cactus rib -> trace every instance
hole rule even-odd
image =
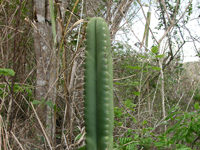
[[[105,21],[102,18],[96,17],[91,19],[88,23],[86,31],[86,40],[85,67],[84,76],[85,74],[84,81],[85,81],[84,88],[84,98],[85,102],[84,103],[85,107],[84,111],[84,115],[86,131],[86,150],[103,150],[107,149],[110,150],[112,149],[113,135],[113,124],[114,120],[113,103],[113,74],[112,59],[110,37],[109,30]]]

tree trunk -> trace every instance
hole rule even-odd
[[[39,102],[40,101],[44,100],[44,103],[40,105],[37,112],[40,119],[43,124],[46,128],[47,132],[52,139],[50,140],[54,141],[55,135],[55,118],[53,106],[55,105],[56,95],[56,74],[57,66],[56,53],[53,47],[52,42],[53,44],[52,35],[52,29],[50,23],[46,20],[50,20],[49,6],[47,0],[35,0],[34,3],[34,18],[37,29],[37,30],[34,31],[34,45],[36,56],[37,69],[36,86],[36,98]]]

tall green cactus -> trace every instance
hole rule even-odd
[[[88,23],[86,31],[86,50],[84,80],[85,84],[84,85],[84,100],[85,100],[84,104],[85,108],[84,111],[84,115],[86,131],[86,150],[112,150],[113,136],[113,124],[114,120],[113,99],[113,70],[112,61],[111,46],[109,30],[107,24],[102,18],[96,17],[91,19]]]

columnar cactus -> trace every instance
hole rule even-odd
[[[85,108],[84,111],[84,115],[86,131],[86,150],[112,150],[113,136],[113,124],[114,120],[113,99],[113,72],[112,61],[111,46],[109,30],[107,24],[102,18],[96,17],[91,19],[88,23],[86,31],[86,38],[85,69],[84,76],[85,74],[84,80],[85,84],[84,85],[84,100],[85,100],[84,104]]]

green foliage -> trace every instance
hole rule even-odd
[[[144,58],[149,58],[147,56],[139,55],[138,54],[139,57]]]
[[[151,51],[153,52],[151,53],[157,54],[158,50],[158,48],[159,47],[155,46],[153,47],[152,47]]]
[[[5,75],[14,76],[15,74],[15,72],[11,69],[0,68],[0,75],[4,75],[7,76]]]
[[[145,128],[142,129],[142,133],[140,130],[134,130],[128,129],[123,133],[125,137],[120,137],[115,139],[115,144],[114,148],[118,150],[132,150],[144,147],[142,148],[146,149],[146,150],[155,148],[158,149],[173,149],[180,150],[184,149],[187,150],[198,149],[200,148],[200,144],[198,140],[200,133],[200,115],[199,106],[196,102],[194,106],[198,111],[197,112],[187,113],[178,111],[179,107],[174,107],[168,111],[168,114],[166,118],[167,123],[165,124],[171,124],[168,128],[166,132],[159,134],[161,135],[155,135],[152,131],[155,129],[149,127]],[[124,114],[123,113],[123,109],[115,107],[115,116],[118,118],[122,118],[122,120],[126,118]],[[144,126],[148,124],[148,121],[145,120],[140,124]],[[141,138],[140,134],[144,135]]]
[[[194,106],[197,111],[199,108],[199,103],[196,102]]]
[[[42,104],[43,106],[46,105],[50,107],[50,108],[54,108],[55,106],[52,101],[47,101],[45,102],[43,97],[41,101],[35,100],[32,101],[33,106],[34,105],[37,105]]]
[[[122,150],[136,150],[138,142],[134,141],[134,139],[130,137],[126,137],[128,138],[125,137],[123,138],[119,138],[119,143],[120,141],[119,146],[119,148],[117,149]]]
[[[120,150],[137,150],[138,148],[142,148],[146,150],[150,149],[153,144],[153,141],[154,143],[151,133],[150,135],[151,128],[143,128],[142,130],[142,134],[146,136],[140,137],[142,136],[139,136],[140,131],[138,130],[134,130],[134,131],[130,129],[128,129],[125,133],[125,137],[121,137],[117,138],[115,145],[115,149]],[[147,122],[145,121],[142,123],[146,124]]]
[[[34,100],[32,103],[34,105],[36,105],[44,103],[43,101]]]
[[[78,134],[75,138],[75,140],[79,140],[82,136],[81,132],[80,134]]]
[[[139,96],[140,94],[140,92],[133,92],[134,95]]]
[[[137,106],[133,103],[132,102],[132,101],[128,99],[128,100],[125,101],[125,106],[131,110],[134,111],[134,109],[133,108]]]
[[[200,102],[200,93],[196,93],[198,94],[195,94],[193,98],[196,102]]]
[[[33,95],[33,86],[25,85],[14,84],[13,88],[13,92],[16,93],[27,93],[27,95],[31,100],[31,98]],[[8,90],[7,92],[6,84],[1,84],[0,87],[0,97],[7,97],[8,95],[7,96]],[[9,84],[8,86],[9,88],[9,92],[11,89],[11,84]],[[5,89],[5,91],[2,90]]]
[[[81,147],[77,150],[85,150],[85,146]]]
[[[177,107],[176,107],[170,110],[168,115],[166,119],[167,120],[172,123],[174,124],[168,128],[166,132],[167,133],[162,133],[162,134],[158,136],[158,140],[159,141],[155,142],[155,146],[159,149],[168,148],[174,147],[178,149],[190,149],[192,148],[185,146],[188,145],[194,147],[200,148],[200,143],[196,141],[200,133],[200,121],[199,104],[197,103],[195,103],[194,107],[199,111],[197,112],[187,113],[178,111],[174,111],[178,109]]]
[[[152,66],[151,68],[155,70],[160,71],[162,69],[160,67],[156,67]]]
[[[154,57],[160,58],[164,57],[164,55],[157,55]]]
[[[92,18],[88,23],[86,31],[86,46],[85,69],[84,76],[85,74],[84,80],[85,84],[84,85],[84,104],[85,108],[84,111],[84,115],[86,131],[86,149],[91,150],[103,150],[107,149],[112,150],[113,136],[113,124],[114,120],[113,101],[113,74],[112,59],[110,38],[109,31],[108,27],[105,21],[101,18]]]

